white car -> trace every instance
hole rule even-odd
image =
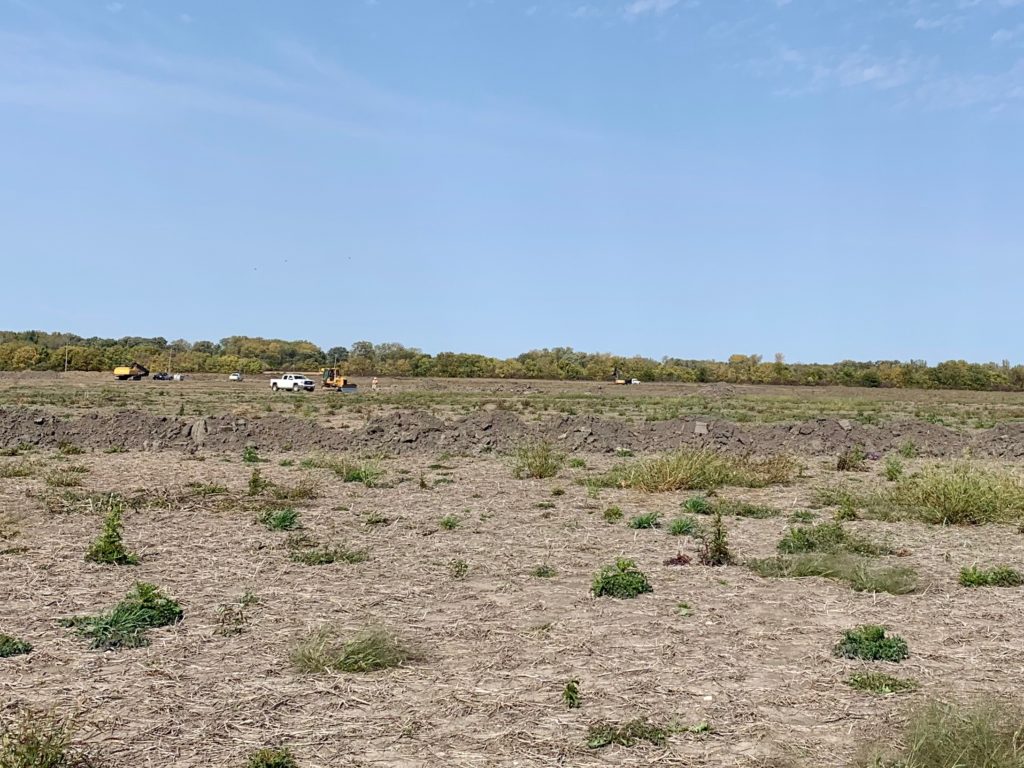
[[[302,391],[306,391],[310,392],[314,391],[315,385],[312,380],[301,374],[286,373],[282,376],[271,381],[271,387],[272,391],[283,390],[297,392]]]
[[[240,372],[234,372],[229,375],[229,381],[243,381],[245,376]]]

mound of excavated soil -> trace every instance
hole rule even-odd
[[[506,410],[483,410],[449,422],[421,412],[396,412],[374,418],[363,429],[339,430],[299,419],[273,415],[249,420],[219,415],[192,419],[151,415],[140,411],[94,412],[82,417],[65,418],[30,409],[0,409],[0,447],[25,443],[49,448],[65,443],[100,449],[115,446],[133,450],[180,449],[242,450],[246,445],[268,450],[353,449],[401,454],[415,451],[472,453],[508,450],[528,440],[546,439],[569,451],[608,452],[621,448],[641,452],[663,451],[686,447],[707,447],[726,452],[763,453],[788,452],[809,455],[834,455],[855,445],[878,453],[896,449],[909,439],[923,455],[951,456],[970,448],[977,455],[1012,458],[1024,457],[1024,423],[1005,424],[989,430],[966,433],[924,422],[904,422],[881,425],[865,425],[841,420],[821,419],[794,424],[749,425],[720,421],[677,420],[635,423],[604,419],[591,415],[559,417],[538,423],[527,423]]]

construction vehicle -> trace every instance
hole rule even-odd
[[[339,392],[349,394],[357,392],[357,385],[341,375],[340,370],[336,368],[321,368],[320,370],[323,380],[323,387],[327,390],[335,390]]]
[[[118,366],[113,369],[113,374],[116,379],[123,381],[130,379],[137,381],[145,377],[149,377],[150,370],[138,362],[134,362],[129,366]]]
[[[616,385],[622,385],[641,384],[640,380],[633,378],[626,379],[621,373],[616,365],[612,378],[612,383]]]

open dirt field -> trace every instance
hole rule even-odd
[[[98,375],[4,376],[0,384],[0,466],[0,632],[32,643],[32,653],[0,659],[0,715],[28,706],[74,716],[79,740],[107,766],[243,766],[253,749],[287,745],[300,766],[848,766],[866,743],[894,739],[914,703],[980,694],[1015,694],[1024,684],[1022,588],[967,588],[957,583],[961,567],[1005,565],[1024,570],[1024,537],[1010,518],[984,525],[934,525],[859,509],[848,514],[843,528],[888,547],[873,563],[916,571],[917,587],[907,594],[861,591],[831,578],[764,578],[744,563],[776,555],[778,541],[795,525],[831,522],[839,509],[819,492],[839,486],[866,497],[900,485],[881,476],[886,459],[900,462],[901,478],[959,462],[1019,483],[1024,429],[1012,421],[1024,412],[1021,395],[645,385],[634,387],[527,382],[383,381],[380,393],[271,396],[262,378],[233,386],[221,378],[115,384]],[[792,456],[799,469],[788,482],[716,489],[708,500],[755,504],[756,516],[735,512],[724,516],[734,564],[713,568],[699,563],[700,536],[672,535],[668,526],[698,490],[645,491],[595,481],[613,468],[679,449],[709,449],[724,456]],[[154,584],[183,607],[181,622],[151,630],[147,647],[95,650],[61,619],[110,610],[138,580]],[[310,633],[327,626],[347,637],[369,626],[393,631],[414,652],[406,664],[380,671],[309,673],[296,668],[290,654]],[[831,651],[845,629],[877,623],[906,639],[911,655],[900,664],[839,658]],[[115,567],[85,561],[112,492],[124,499],[124,541],[140,563]],[[620,557],[634,559],[654,590],[628,600],[591,595],[594,574]],[[516,479],[510,452],[543,439],[566,457],[552,477]],[[593,747],[591,727],[641,719],[664,729],[664,740]],[[319,543],[366,551],[365,561],[310,565],[296,560],[296,533]],[[918,684],[905,694],[877,695],[846,684],[857,671],[882,671]],[[298,532],[273,531],[256,521],[261,512],[287,507],[298,512]],[[859,445],[869,454],[859,471],[837,472],[836,455]],[[338,469],[343,456],[376,476],[353,479]],[[630,528],[631,517],[658,512],[660,527]],[[578,680],[580,708],[567,707],[562,690]],[[697,514],[705,533],[711,517]]]

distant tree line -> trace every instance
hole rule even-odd
[[[376,344],[360,340],[348,347],[336,346],[325,350],[310,342],[235,336],[215,342],[136,337],[112,339],[36,331],[14,332],[0,331],[0,371],[64,370],[66,356],[69,371],[105,371],[136,360],[153,370],[224,373],[238,371],[253,374],[269,370],[310,371],[337,364],[348,376],[382,376],[533,379],[600,381],[610,379],[617,368],[624,376],[645,381],[754,383],[804,385],[837,385],[898,388],[931,388],[1024,391],[1024,366],[1001,363],[969,363],[958,359],[930,366],[923,360],[854,362],[849,360],[831,364],[790,364],[779,354],[769,363],[757,355],[732,355],[726,362],[669,358],[625,357],[602,353],[584,353],[566,347],[534,350],[506,360],[469,353],[442,352],[434,356],[398,343]]]

